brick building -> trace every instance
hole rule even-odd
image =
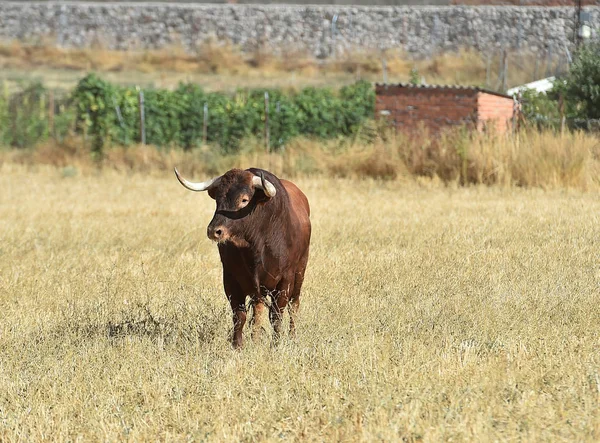
[[[481,130],[492,127],[499,133],[503,133],[509,130],[512,126],[514,103],[513,98],[507,95],[494,92],[475,87],[398,84],[376,84],[376,118],[388,118],[398,131],[408,131],[415,130],[422,124],[432,132],[439,132],[443,127],[465,125]]]

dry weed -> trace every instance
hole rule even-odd
[[[181,44],[174,44],[167,48],[143,51],[123,51],[109,50],[99,42],[91,48],[76,49],[60,48],[49,38],[33,44],[12,41],[0,43],[0,68],[26,75],[33,69],[68,71],[95,71],[107,74],[117,72],[121,74],[115,80],[130,82],[129,76],[140,82],[139,73],[146,74],[155,80],[166,72],[172,78],[169,82],[160,81],[163,86],[174,86],[186,76],[210,75],[220,77],[228,89],[254,85],[258,79],[262,79],[261,86],[273,86],[273,79],[294,87],[315,83],[331,85],[347,84],[359,78],[375,81],[382,81],[382,59],[386,60],[388,78],[389,82],[409,82],[411,69],[415,68],[426,83],[485,85],[487,76],[487,59],[480,54],[469,51],[439,54],[426,59],[416,59],[403,51],[389,50],[385,52],[349,50],[324,61],[297,50],[284,50],[279,55],[260,43],[254,50],[245,52],[231,43],[208,40],[199,44],[193,51],[186,51]],[[536,73],[528,55],[511,54],[508,85],[520,84],[532,80]],[[492,54],[490,61],[490,87],[496,89],[502,86],[495,81],[502,62],[500,54]],[[537,73],[554,72],[556,66],[540,66]],[[51,72],[39,72],[43,76],[52,76]]]
[[[178,149],[158,149],[150,146],[114,147],[106,150],[101,158],[91,157],[88,144],[76,137],[69,138],[60,145],[50,142],[33,149],[17,151],[0,151],[0,161],[30,165],[44,164],[60,167],[73,166],[85,173],[101,168],[111,170],[161,174],[179,164],[183,172],[213,175],[225,170],[250,164],[263,164],[276,172],[290,177],[327,176],[346,178],[370,178],[388,180],[424,177],[435,178],[447,184],[539,187],[549,189],[562,188],[597,189],[600,184],[600,142],[596,136],[580,132],[562,134],[524,130],[516,137],[509,135],[485,134],[459,129],[433,137],[426,130],[409,136],[386,131],[372,143],[364,143],[359,140],[322,141],[299,138],[292,141],[282,149],[267,154],[261,139],[247,139],[239,153],[225,154],[216,146],[206,146],[186,152]]]

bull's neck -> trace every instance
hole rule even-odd
[[[287,194],[283,193],[264,204],[260,211],[259,223],[254,231],[255,236],[252,240],[252,243],[257,243],[256,246],[261,246],[268,249],[275,249],[280,245],[288,243],[286,236],[289,232],[289,227],[291,220],[289,209]]]

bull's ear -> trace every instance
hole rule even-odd
[[[216,200],[216,187],[209,187],[207,192],[210,197],[215,200]]]
[[[265,179],[262,170],[259,176],[253,176],[252,183],[255,188],[263,190],[265,194],[269,199],[275,196],[277,191],[275,187],[272,183]]]

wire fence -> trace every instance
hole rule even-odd
[[[62,90],[47,90],[40,84],[25,86],[9,91],[6,83],[0,83],[0,145],[22,147],[32,146],[42,140],[49,138],[62,142],[68,135],[77,133],[86,138],[89,134],[91,117],[98,113],[88,105],[87,109],[80,109],[83,104],[73,101],[72,91]],[[191,110],[195,115],[186,130],[193,133],[193,143],[182,143],[186,147],[214,142],[218,144],[239,143],[243,137],[252,136],[264,140],[266,150],[282,146],[291,135],[319,135],[318,121],[309,129],[291,131],[285,127],[298,122],[290,122],[297,119],[298,108],[290,105],[278,91],[274,99],[265,91],[259,93],[260,97],[254,107],[262,108],[262,112],[254,110],[254,117],[244,116],[253,120],[252,129],[248,132],[246,121],[240,120],[235,131],[224,131],[223,127],[228,124],[223,106],[230,106],[220,99],[212,104],[202,94]],[[106,97],[101,106],[106,107],[116,129],[105,132],[115,142],[126,145],[132,143],[163,145],[181,143],[165,133],[172,131],[156,120],[168,121],[173,119],[173,110],[167,108],[168,100],[153,102],[147,107],[144,88],[137,88],[136,98],[125,103],[114,95]],[[549,49],[546,53],[510,52],[505,49],[480,55],[485,62],[485,88],[495,91],[504,92],[508,86],[525,83],[549,76],[559,76],[567,73],[572,59],[569,49],[565,47],[559,51]],[[339,102],[328,110],[317,104],[321,98],[311,93],[306,97],[313,101],[304,104],[314,121],[331,119],[332,123],[329,135],[336,136],[337,126],[345,126],[344,132],[348,134],[357,131],[348,126],[357,124],[370,114],[364,96],[359,116],[347,116],[349,123],[339,122],[340,118],[336,113],[347,114],[348,106]],[[542,129],[566,129],[599,132],[598,120],[577,118],[553,118],[542,115],[528,116],[527,124]],[[381,77],[384,83],[393,82],[386,58],[382,55],[381,66]],[[337,21],[335,17],[331,20],[333,37],[337,32]],[[415,81],[427,83],[427,79],[418,74]],[[156,89],[148,90],[152,98],[156,99]]]
[[[210,144],[228,152],[239,150],[246,139],[253,138],[263,142],[266,151],[285,149],[286,142],[296,136],[306,136],[322,139],[367,136],[363,127],[373,117],[374,91],[368,81],[342,87],[337,95],[328,89],[309,88],[292,94],[285,94],[277,89],[241,91],[231,96],[221,93],[206,93],[197,85],[181,84],[175,91],[114,86],[92,74],[81,80],[77,88],[69,94],[59,95],[37,83],[16,93],[0,95],[0,146],[28,147],[47,139],[54,139],[61,142],[69,136],[77,134],[88,140],[93,151],[99,151],[110,145],[148,144],[158,146],[177,146],[186,149]]]
[[[572,130],[579,130],[597,134],[600,134],[600,119],[587,119],[570,117],[560,118],[550,118],[543,116],[537,116],[531,117],[526,121],[526,124],[536,127],[541,130],[548,129],[559,130],[563,130],[567,129]]]
[[[0,146],[11,146],[15,148],[28,148],[45,141],[54,141],[60,144],[68,138],[74,136],[81,137],[93,151],[95,134],[84,119],[94,113],[94,109],[78,109],[78,105],[68,96],[38,89],[31,89],[23,93],[11,96],[7,102],[0,100]],[[154,139],[147,134],[147,127],[156,129],[157,110],[147,114],[145,107],[144,91],[140,90],[134,115],[135,121],[130,118],[126,120],[118,103],[114,100],[109,111],[123,131],[130,137],[124,144],[156,144]],[[526,128],[534,128],[541,130],[566,131],[583,131],[600,135],[600,119],[591,119],[567,117],[561,118],[553,118],[541,115],[530,116],[527,120],[522,115],[508,123],[511,128],[510,133]],[[266,151],[285,148],[281,139],[273,139],[271,124],[280,125],[281,106],[279,102],[271,103],[268,92],[265,92],[262,124],[258,125],[250,135],[263,142]],[[209,143],[220,146],[210,134],[211,130],[221,132],[222,128],[209,124],[211,117],[211,109],[208,103],[202,103],[197,108],[201,114],[197,116],[198,147]],[[377,137],[377,133],[383,126],[369,123],[370,118],[366,118],[355,133],[361,137],[362,142],[369,143]],[[435,123],[442,127],[461,125],[473,128],[479,127],[478,122],[469,120],[453,121],[441,117]],[[393,129],[397,132],[411,129],[397,126],[392,122]],[[109,144],[122,144],[114,140],[100,140]],[[174,141],[170,145],[186,148]],[[299,134],[296,135],[314,136],[314,134]],[[277,131],[274,137],[280,137]]]

